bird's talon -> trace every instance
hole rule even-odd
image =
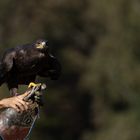
[[[36,87],[37,86],[41,86],[41,83],[36,84],[32,82],[30,82],[30,85],[29,83],[28,88]]]

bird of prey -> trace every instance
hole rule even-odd
[[[57,58],[52,55],[49,50],[48,43],[49,42],[43,39],[39,39],[33,43],[19,46],[7,50],[2,57],[1,61],[0,62],[0,85],[3,85],[1,84],[6,83],[12,95],[16,95],[17,93],[18,85],[22,84],[27,85],[31,82],[34,82],[36,78],[36,76],[46,77],[50,77],[53,80],[57,80],[61,73],[61,65],[57,59]]]

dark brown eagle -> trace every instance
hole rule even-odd
[[[35,43],[27,44],[23,45],[13,48],[7,50],[2,57],[1,61],[0,62],[0,85],[3,85],[1,84],[6,83],[12,95],[16,95],[17,93],[18,85],[20,84],[24,84],[26,85],[30,83],[30,82],[34,82],[36,78],[36,76],[46,77],[50,77],[52,80],[56,80],[60,76],[61,70],[61,66],[58,60],[50,53],[48,45],[48,41],[47,41],[43,39],[38,39],[40,40],[35,41]]]

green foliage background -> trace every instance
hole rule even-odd
[[[134,0],[78,0],[72,1],[64,0],[26,0],[22,1],[16,0],[0,0],[0,49],[1,53],[8,48],[33,41],[39,38],[45,38],[49,40],[49,44],[54,55],[58,57],[62,64],[63,72],[59,81],[52,81],[48,80],[48,87],[44,96],[45,106],[41,109],[40,118],[36,123],[31,135],[31,140],[140,140],[140,85],[140,42],[139,38],[140,34],[140,0]],[[0,88],[0,98],[8,97],[8,91],[5,85]],[[21,93],[26,89],[21,86]],[[46,79],[40,79],[44,81]]]

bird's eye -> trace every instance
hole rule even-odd
[[[42,43],[38,42],[37,41],[37,45],[40,45]]]

